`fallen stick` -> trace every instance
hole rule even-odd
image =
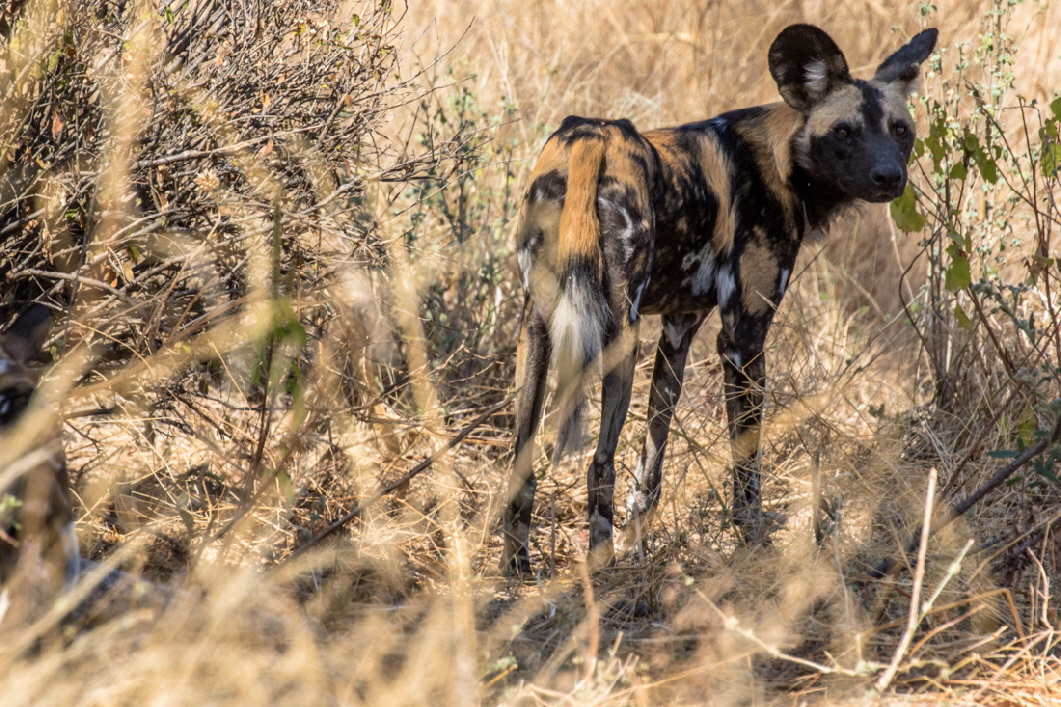
[[[890,663],[874,685],[878,694],[884,693],[898,671],[901,662],[913,639],[914,634],[921,619],[920,597],[923,584],[928,539],[930,532],[924,532],[924,528],[930,527],[933,510],[935,491],[937,483],[937,473],[934,466],[930,471],[925,504],[924,520],[920,537],[908,618],[907,625]]]
[[[512,401],[508,398],[489,408],[476,418],[427,459],[419,463],[401,477],[382,488],[345,515],[335,521],[319,534],[299,547],[286,558],[285,562],[291,561],[340,529],[362,513],[367,507],[406,483],[430,467],[496,412],[505,407]]]
[[[1033,445],[997,472],[982,486],[955,506],[951,507],[946,514],[931,523],[927,537],[931,537],[962,515],[1032,459],[1045,451],[1061,437],[1061,416],[1059,416],[1050,435]],[[901,560],[894,556],[883,560],[872,572],[868,573],[868,579],[858,581],[858,586],[863,586],[869,581],[876,581],[896,573],[901,569]],[[922,534],[922,527],[918,528],[913,540],[906,545],[906,556],[916,550]]]

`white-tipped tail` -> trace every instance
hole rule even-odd
[[[599,180],[608,142],[601,137],[576,139],[571,148],[566,195],[559,222],[557,256],[560,291],[550,324],[550,336],[554,350],[553,360],[558,372],[557,398],[561,423],[553,456],[553,464],[559,464],[567,454],[580,447],[582,442],[584,371],[600,357],[608,307],[603,299],[600,227],[597,209]]]
[[[553,348],[553,362],[556,368],[558,381],[556,399],[561,421],[552,457],[553,465],[559,465],[567,455],[581,451],[585,427],[583,419],[585,372],[599,361],[603,340],[607,309],[598,285],[572,273],[565,284],[550,323],[550,331]]]

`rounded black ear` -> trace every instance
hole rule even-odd
[[[938,37],[938,29],[932,28],[921,32],[914,37],[906,44],[882,62],[877,69],[873,80],[882,83],[897,83],[906,94],[913,91],[920,73],[920,67],[933,51]]]
[[[48,308],[41,304],[37,303],[31,305],[20,314],[4,334],[3,347],[9,355],[20,361],[25,361],[37,355],[40,351],[49,333],[51,322],[51,317]]]
[[[807,111],[835,88],[851,81],[848,66],[843,54],[829,35],[819,28],[804,24],[796,24],[788,27],[780,33],[771,46],[768,55],[769,68],[783,98],[788,105],[800,111]]]

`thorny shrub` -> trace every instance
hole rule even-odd
[[[940,51],[929,68],[929,89],[918,102],[927,115],[928,132],[916,140],[913,158],[920,176],[891,207],[897,226],[906,231],[928,231],[922,245],[930,267],[918,300],[906,304],[931,370],[933,408],[949,420],[963,420],[951,442],[966,455],[987,453],[998,458],[1013,458],[1050,432],[1061,410],[1058,383],[1061,376],[1061,270],[1056,239],[1061,220],[1061,137],[1061,96],[1044,105],[1021,97],[1012,81],[1016,39],[1006,31],[1015,0],[995,0],[986,14],[982,32],[975,42],[958,45],[956,57]],[[1061,457],[1061,447],[1054,446],[1033,464],[1032,486],[1059,481],[1052,468]],[[951,470],[959,466],[955,459],[946,459]]]
[[[97,415],[78,435],[93,449],[85,502],[99,533],[92,554],[108,549],[146,521],[180,518],[162,533],[169,560],[187,561],[189,543],[209,528],[215,541],[232,526],[215,527],[219,508],[248,512],[264,489],[280,485],[288,513],[298,497],[313,528],[337,511],[314,496],[321,478],[345,488],[348,464],[337,441],[336,410],[368,425],[378,421],[384,398],[393,412],[412,411],[404,352],[393,332],[382,281],[391,265],[374,195],[392,184],[432,183],[478,159],[477,139],[463,127],[407,149],[390,144],[380,129],[390,109],[423,96],[419,71],[403,78],[398,58],[401,15],[388,0],[355,2],[179,0],[163,3],[53,1],[5,4],[0,41],[0,276],[5,280],[0,316],[5,321],[32,299],[45,302],[62,315],[50,348],[53,357],[72,362],[56,398],[72,387],[68,415]],[[181,451],[156,470],[121,457],[136,448]],[[285,543],[313,534],[307,526],[283,522]]]

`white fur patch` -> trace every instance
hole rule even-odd
[[[550,336],[553,346],[553,361],[556,367],[558,383],[557,392],[562,416],[553,458],[554,464],[558,464],[565,456],[581,447],[583,434],[582,411],[583,406],[582,377],[587,364],[599,361],[607,312],[599,294],[590,283],[575,279],[565,285],[550,321]]]
[[[787,269],[783,269],[781,274],[781,278],[780,282],[779,291],[780,296],[783,296],[787,290],[788,280],[791,272]]]
[[[584,361],[595,359],[600,350],[604,324],[602,320],[598,298],[579,283],[561,296],[552,317],[550,331],[555,353],[555,357],[558,362],[569,361],[581,369]]]
[[[536,244],[536,239],[531,239],[518,249],[516,256],[518,268],[520,272],[523,287],[526,292],[530,292],[530,279],[533,266],[533,251]]]
[[[675,348],[678,348],[686,331],[686,328],[669,323],[664,323],[663,329],[666,337],[671,346]]]
[[[735,282],[732,270],[728,267],[724,267],[719,270],[717,278],[718,298],[720,307],[725,307],[735,292]]]
[[[642,478],[644,465],[643,460],[639,460],[635,472],[634,479],[629,488],[626,503],[626,511],[628,516],[632,518],[640,515],[647,508],[649,500],[647,495],[641,487],[641,483],[636,480]]]
[[[632,324],[637,321],[639,317],[639,310],[640,302],[645,290],[650,282],[650,278],[646,278],[646,280],[639,285],[632,300],[629,312],[629,320]]]
[[[728,356],[738,370],[742,368],[742,359],[741,355],[737,352],[731,352]]]
[[[0,358],[0,374],[6,374],[9,370],[10,366],[10,362],[6,359]]]
[[[827,87],[828,83],[828,69],[827,65],[823,60],[814,61],[807,65],[805,75],[805,86],[812,92],[819,95],[823,93]]]
[[[683,280],[683,286],[689,287],[694,296],[699,296],[711,290],[715,282],[715,264],[710,244],[698,252],[687,255],[682,262],[683,271],[688,271],[698,264],[697,270]]]

